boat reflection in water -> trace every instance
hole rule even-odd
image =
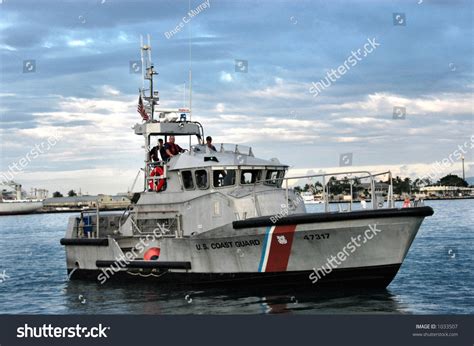
[[[139,286],[132,282],[123,282],[111,281],[105,287],[89,281],[73,281],[66,283],[65,291],[65,303],[68,313],[76,313],[99,314],[103,313],[146,314],[263,314],[286,313],[294,314],[303,313],[317,314],[346,313],[403,313],[407,309],[386,289],[314,289],[310,289],[258,286],[250,288],[241,287],[237,290],[226,287],[222,287],[199,289],[186,289],[178,287],[162,289],[158,289],[154,282],[141,282]]]

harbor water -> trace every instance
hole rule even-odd
[[[425,219],[401,269],[387,289],[379,290],[355,290],[348,287],[343,290],[320,289],[317,285],[303,291],[290,287],[268,288],[244,287],[236,285],[229,288],[161,287],[156,283],[138,282],[124,283],[110,281],[102,285],[96,282],[78,281],[69,281],[66,273],[64,248],[58,242],[64,236],[68,218],[73,214],[40,214],[0,217],[0,313],[15,314],[251,314],[274,313],[336,314],[355,313],[436,314],[472,314],[474,310],[473,246],[474,242],[474,200],[438,200],[424,202],[435,210],[435,214]],[[306,208],[312,211],[323,209],[322,205],[311,205]]]

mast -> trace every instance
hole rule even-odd
[[[154,121],[154,111],[155,105],[159,103],[159,93],[154,91],[154,86],[153,79],[155,74],[159,74],[154,70],[154,66],[152,62],[151,49],[151,38],[149,34],[147,34],[147,44],[143,44],[143,36],[140,36],[140,44],[142,68],[142,80],[143,78],[142,87],[140,93],[143,99],[148,102],[148,106],[144,106],[146,111],[150,113],[148,121]],[[145,136],[145,158],[144,181],[144,190],[148,189],[147,188],[147,177],[149,174],[149,169],[148,165],[149,161],[150,139],[149,136]],[[145,80],[148,80],[149,84],[149,96],[145,96]]]
[[[145,122],[134,126],[135,134],[145,136],[145,144],[144,149],[145,153],[144,182],[144,191],[147,191],[147,184],[151,177],[151,171],[158,165],[150,159],[149,154],[151,147],[151,136],[163,135],[166,142],[168,134],[189,135],[189,144],[191,150],[191,135],[196,135],[201,145],[204,132],[201,123],[191,121],[191,114],[188,120],[185,115],[178,113],[191,113],[190,109],[183,108],[175,109],[166,109],[156,108],[158,116],[154,120],[155,106],[159,104],[159,92],[155,91],[154,76],[158,74],[155,70],[152,60],[151,49],[151,37],[147,34],[147,41],[145,44],[142,36],[140,36],[140,43],[143,86],[140,90],[140,95],[143,101],[148,118]],[[189,93],[191,94],[192,90],[191,86],[192,82],[191,65],[190,59],[189,80]],[[184,104],[186,101],[186,83],[184,86],[183,98]],[[166,165],[159,164],[164,168],[163,177],[166,180]],[[189,104],[191,108],[192,102],[191,95],[189,95]],[[148,80],[148,89],[144,86]]]
[[[192,53],[191,36],[192,32],[191,31],[191,21],[189,24],[189,32],[188,30],[189,36],[189,65],[189,77],[188,75],[189,81],[189,121],[193,120],[192,119]],[[191,9],[191,0],[188,0],[188,10],[190,13]],[[189,142],[189,146],[191,149],[191,138],[190,136]]]
[[[154,91],[154,80],[153,82],[154,75],[159,74],[154,70],[154,66],[152,62],[151,49],[151,37],[148,33],[147,38],[147,44],[143,44],[143,38],[141,35],[141,55],[142,61],[143,83],[143,87],[141,91],[143,97],[148,103],[148,107],[150,110],[150,120],[154,120],[154,113],[155,105],[159,104],[159,93]],[[148,80],[149,84],[149,96],[145,96],[145,87],[144,89],[145,80]]]

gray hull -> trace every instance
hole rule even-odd
[[[25,214],[32,213],[38,210],[43,207],[43,202],[39,201],[15,201],[7,202],[3,201],[5,202],[0,202],[0,215],[10,215]]]
[[[91,278],[103,283],[109,279],[150,279],[165,283],[224,283],[247,282],[279,284],[290,284],[345,285],[386,287],[396,274],[424,218],[434,212],[430,207],[415,208],[358,211],[343,213],[326,213],[291,215],[275,220],[266,216],[239,221],[190,237],[149,239],[146,248],[160,248],[160,255],[156,260],[145,261],[139,256],[127,257],[127,253],[136,253],[139,238],[62,239],[62,243],[66,246],[68,272],[72,278]]]

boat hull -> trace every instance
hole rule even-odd
[[[122,270],[112,277],[114,281],[153,281],[160,284],[175,285],[196,285],[229,286],[237,284],[254,285],[262,286],[269,285],[273,287],[278,286],[284,286],[313,287],[312,283],[308,278],[314,271],[293,271],[274,273],[189,273],[170,272],[162,273],[157,271],[149,270],[132,270],[127,272]],[[400,267],[399,263],[394,265],[389,265],[357,268],[339,269],[335,269],[332,274],[327,276],[318,283],[317,287],[356,288],[385,288],[390,283],[397,273]],[[75,280],[98,280],[103,272],[100,270],[82,270],[75,270],[71,278]],[[72,270],[70,268],[67,273],[70,274]]]
[[[104,283],[109,279],[128,278],[132,279],[145,278],[165,283],[230,283],[247,282],[291,285],[295,284],[328,286],[349,285],[368,287],[386,287],[397,273],[424,218],[434,212],[430,207],[417,208],[362,211],[342,213],[320,213],[293,215],[279,218],[263,217],[234,222],[226,227],[204,232],[194,237],[151,239],[147,246],[160,248],[161,252],[158,260],[145,262],[142,258],[125,260],[124,248],[129,252],[133,244],[124,240],[97,241],[73,242],[63,239],[67,254],[68,270],[72,278],[92,278]]]
[[[40,201],[35,202],[23,201],[22,202],[16,201],[11,201],[7,202],[5,201],[0,203],[0,215],[8,215],[27,214],[32,213],[43,207],[43,203]]]

